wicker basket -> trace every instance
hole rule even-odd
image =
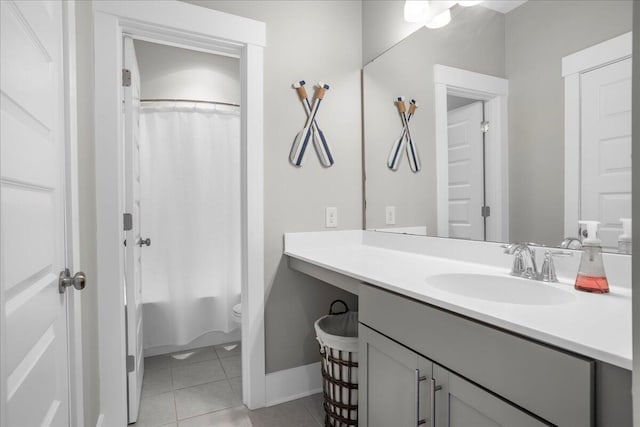
[[[358,322],[358,313],[350,311],[345,302],[336,299],[330,306],[329,314],[317,320],[314,324],[322,358],[322,368],[325,420],[325,427],[345,427],[358,425],[358,338],[357,334]],[[334,306],[337,302],[344,305],[345,311],[337,313],[333,312]]]

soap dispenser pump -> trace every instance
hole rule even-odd
[[[632,237],[631,230],[632,218],[621,218],[620,220],[622,224],[623,228],[623,233],[619,236],[618,241],[618,249],[619,253],[626,254],[632,254]]]
[[[582,243],[583,245],[583,251],[579,268],[574,287],[578,290],[595,293],[609,293],[609,288],[603,263],[601,242],[597,237],[598,227],[600,223],[597,221],[579,221],[580,224],[586,226],[586,236]]]

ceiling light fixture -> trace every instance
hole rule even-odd
[[[451,20],[451,16],[450,9],[447,9],[443,12],[442,12],[434,17],[429,21],[425,23],[425,27],[431,29],[435,29],[443,27],[447,25]]]
[[[428,1],[420,1],[406,0],[404,7],[404,17],[405,21],[413,23],[420,22],[424,21],[428,8],[429,8]]]
[[[458,4],[463,7],[469,7],[474,6],[483,2],[483,0],[449,1],[427,1],[406,0],[404,7],[404,18],[406,22],[414,23],[423,22],[426,27],[432,29],[440,28],[446,26],[451,20],[451,15],[450,8]]]

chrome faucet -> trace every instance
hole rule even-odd
[[[504,253],[514,255],[514,260],[512,268],[511,275],[535,280],[539,280],[547,282],[556,282],[558,281],[553,260],[553,256],[573,256],[573,252],[558,250],[545,250],[545,259],[540,272],[538,272],[536,262],[536,255],[535,250],[530,247],[531,243],[515,243],[507,245],[503,245]]]
[[[514,260],[512,268],[511,275],[536,280],[540,280],[540,275],[537,270],[535,250],[530,248],[529,243],[512,243],[514,244],[504,245],[506,255],[507,254],[514,255]]]

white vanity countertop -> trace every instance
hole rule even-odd
[[[630,370],[632,369],[632,318],[630,280],[630,259],[617,256],[605,257],[605,268],[615,266],[616,274],[609,274],[610,293],[602,295],[580,292],[573,289],[573,279],[579,258],[557,265],[560,282],[555,284],[536,282],[540,286],[560,287],[576,296],[571,302],[554,305],[534,305],[497,302],[463,296],[430,286],[427,281],[429,277],[441,274],[458,273],[490,274],[508,276],[512,257],[504,255],[498,244],[400,235],[357,230],[340,232],[290,233],[285,235],[285,254],[299,260],[477,320],[580,354]],[[538,260],[540,266],[542,261],[539,253]]]

